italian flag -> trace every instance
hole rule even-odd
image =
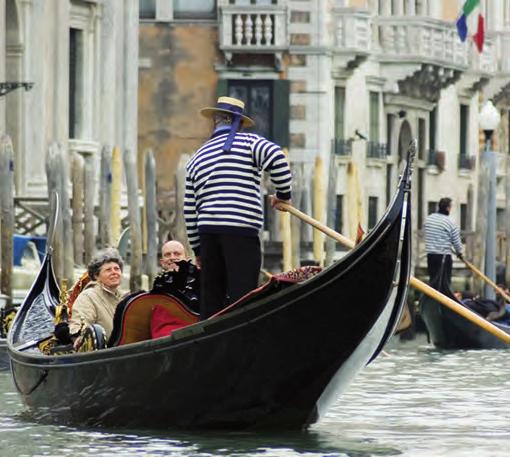
[[[480,0],[466,0],[463,6],[460,14],[456,22],[457,31],[461,41],[465,41],[468,35],[468,18],[475,9],[479,7]],[[483,47],[485,35],[484,26],[484,18],[480,12],[477,21],[477,28],[476,33],[472,35],[473,40],[480,54],[483,50]]]

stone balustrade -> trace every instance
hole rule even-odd
[[[467,44],[460,41],[454,24],[426,17],[413,16],[394,16],[392,17],[382,17],[374,18],[374,25],[377,29],[378,43],[382,60],[401,60],[425,62],[448,66],[467,67],[469,63]]]
[[[232,4],[220,4],[219,10],[220,14],[220,47],[228,56],[235,52],[250,53],[263,53],[280,52],[287,48],[289,44],[287,26],[288,20],[286,3],[280,1],[276,3],[263,2],[247,5],[243,2],[236,2]]]
[[[510,31],[499,31],[497,32],[490,32],[490,38],[494,41],[496,57],[494,58],[497,59],[497,71],[504,73],[510,73]]]
[[[335,52],[341,51],[345,51],[349,52],[356,51],[367,53],[370,51],[372,38],[371,35],[371,28],[370,13],[353,8],[336,8],[333,13],[335,30],[334,39],[334,44]]]

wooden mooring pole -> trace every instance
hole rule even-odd
[[[101,159],[99,183],[99,243],[101,247],[109,246],[113,246],[112,239],[111,214],[112,204],[112,150],[110,146],[106,145],[102,148],[101,155]]]
[[[114,246],[118,244],[121,232],[121,195],[122,173],[122,161],[121,152],[119,147],[114,147],[112,152],[111,163],[111,171],[112,175],[111,180],[111,239]]]
[[[142,285],[142,242],[140,218],[140,209],[138,197],[138,183],[136,159],[134,154],[130,151],[126,149],[123,153],[123,159],[126,176],[128,203],[129,222],[131,243],[130,274],[130,287],[131,291],[136,291],[141,289]]]
[[[84,261],[88,264],[94,254],[96,247],[96,236],[94,220],[95,187],[95,170],[94,157],[90,155],[85,157],[84,178],[84,247]]]
[[[71,173],[72,179],[72,225],[73,235],[74,257],[74,262],[79,265],[83,265],[84,261],[84,238],[83,227],[84,218],[83,214],[84,194],[84,158],[79,154],[75,152],[71,156],[72,169]]]
[[[57,143],[53,143],[48,147],[46,159],[46,168],[48,195],[50,203],[50,214],[55,214],[56,209],[53,205],[57,204],[57,199],[51,197],[57,192],[61,200],[62,197],[60,193],[59,162],[60,158],[59,147]],[[57,224],[54,228],[55,235],[53,241],[53,264],[56,276],[60,280],[63,276],[63,237],[64,239],[63,230],[62,218],[58,217]]]
[[[6,135],[2,135],[0,139],[0,212],[1,216],[0,221],[1,243],[0,252],[1,250],[1,292],[7,296],[12,297],[13,248],[14,216],[14,157],[11,139]]]
[[[145,188],[145,203],[146,227],[147,250],[146,257],[146,272],[149,278],[149,284],[152,284],[157,272],[157,251],[158,247],[157,214],[156,187],[156,165],[153,150],[148,150],[145,154],[144,170],[145,174],[144,184]]]
[[[67,151],[60,143],[58,150],[58,166],[57,171],[58,175],[58,187],[59,187],[62,223],[63,239],[63,249],[62,253],[63,263],[63,278],[67,280],[69,285],[74,283],[74,266],[73,243],[72,227],[70,201],[69,188],[70,184],[69,177],[69,163]]]

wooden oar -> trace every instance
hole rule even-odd
[[[471,262],[467,261],[463,256],[456,256],[463,261],[466,266],[473,272],[476,274],[483,280],[495,289],[495,291],[505,299],[505,301],[510,303],[510,296],[494,282],[488,277],[480,270],[474,266]]]
[[[411,276],[409,284],[416,289],[432,298],[453,311],[461,315],[468,320],[482,328],[508,344],[510,344],[510,336],[506,333],[486,320],[450,298],[444,295],[415,277]],[[354,242],[333,230],[288,204],[282,203],[278,203],[277,207],[289,212],[303,221],[311,225],[339,242],[345,246],[351,249],[355,246]]]

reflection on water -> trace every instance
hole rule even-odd
[[[24,413],[8,373],[0,373],[0,456],[113,456],[167,456],[206,457],[213,456],[260,457],[304,456],[308,457],[425,456],[508,456],[510,451],[510,351],[473,351],[439,352],[426,345],[401,346],[388,350],[389,356],[381,356],[360,375],[347,393],[340,398],[325,418],[305,433],[234,433],[222,432],[206,433],[129,431],[79,429],[36,424]]]

